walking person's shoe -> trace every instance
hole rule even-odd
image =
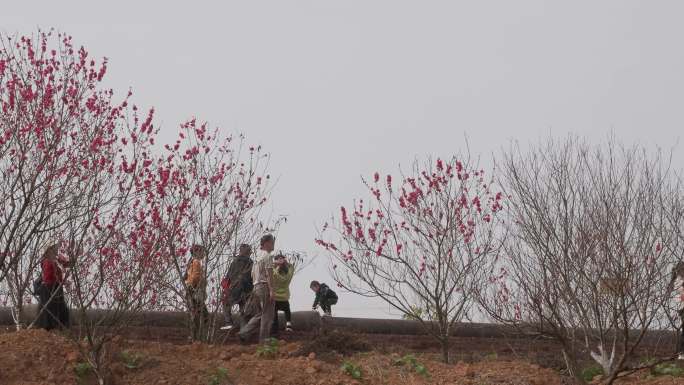
[[[291,332],[293,331],[291,322],[287,321],[289,322],[286,322],[286,326],[285,331],[287,332]]]

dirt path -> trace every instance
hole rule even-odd
[[[439,361],[438,349],[428,338],[417,336],[409,337],[374,335],[331,334],[324,338],[301,334],[288,335],[277,344],[277,352],[259,351],[256,345],[243,346],[230,339],[222,345],[189,344],[173,337],[178,330],[157,330],[144,339],[135,338],[139,331],[131,330],[127,339],[116,338],[108,352],[111,370],[110,379],[113,384],[167,384],[251,385],[280,384],[303,385],[382,384],[513,384],[552,385],[566,382],[556,367],[557,347],[548,341],[485,339],[455,339],[454,356],[457,364],[445,365]],[[0,333],[0,385],[92,384],[94,380],[73,342],[56,333],[39,330]],[[684,379],[665,376],[647,378],[646,372],[621,383],[656,384],[684,384]],[[554,365],[545,365],[544,360]]]

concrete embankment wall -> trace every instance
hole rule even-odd
[[[323,323],[327,327],[342,328],[359,333],[371,334],[422,335],[426,334],[424,325],[417,321],[394,319],[376,319],[336,317],[328,318],[321,318],[318,312],[312,311],[292,312],[293,323],[296,330],[303,331],[312,331],[318,329]],[[460,323],[453,330],[451,334],[456,337],[491,338],[509,337],[514,338],[537,337],[532,328],[512,328],[499,324],[477,323]],[[125,319],[126,326],[138,326],[180,328],[187,326],[188,316],[186,312],[163,311],[154,312],[124,313],[121,319]],[[644,343],[651,344],[665,342],[677,337],[674,331],[658,331],[654,330],[647,333],[644,338]],[[100,324],[105,326],[113,313],[108,310],[90,310],[86,312],[87,319],[91,322],[104,321]],[[10,307],[0,307],[0,325],[13,325],[14,323]],[[37,305],[30,305],[25,308],[22,318],[26,320],[34,320],[37,310]],[[72,309],[71,314],[71,319],[74,324],[79,324],[80,316]],[[279,317],[281,322],[284,323],[284,317]],[[224,318],[219,314],[219,321]]]
[[[317,329],[324,321],[326,325],[337,328],[343,328],[360,333],[376,334],[425,335],[424,325],[417,321],[394,319],[373,319],[334,317],[327,319],[322,319],[318,312],[311,311],[292,312],[293,322],[297,330],[310,331]],[[161,312],[153,311],[128,314],[124,314],[121,318],[125,319],[126,324],[133,326],[166,327],[186,327],[188,320],[188,316],[186,312],[167,311]],[[500,325],[476,323],[464,323],[454,329],[454,336],[467,337],[481,337],[485,338],[500,337],[514,332]],[[86,314],[90,321],[103,320],[106,325],[107,319],[111,316],[111,312],[107,310],[89,310]],[[0,307],[0,325],[12,325],[14,322],[10,308]],[[38,309],[36,305],[27,305],[22,316],[23,320],[31,320],[35,318]],[[72,308],[71,313],[71,319],[73,323],[78,324],[80,317]],[[279,317],[281,322],[285,322],[283,317]]]

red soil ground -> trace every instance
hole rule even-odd
[[[131,384],[170,384],[254,385],[277,384],[306,385],[379,384],[530,384],[534,385],[570,383],[569,378],[563,376],[561,356],[557,346],[553,342],[516,339],[454,339],[453,355],[455,364],[447,365],[440,362],[437,346],[429,338],[420,336],[357,335],[340,333],[336,338],[325,342],[340,345],[338,350],[326,345],[316,345],[324,338],[300,333],[285,335],[278,345],[278,352],[276,358],[265,358],[258,355],[256,345],[241,346],[233,337],[228,337],[223,345],[190,344],[185,341],[183,329],[158,328],[154,329],[130,329],[124,338],[116,337],[106,354],[111,368],[110,383],[118,385]],[[0,334],[0,385],[94,384],[94,378],[88,373],[77,375],[76,370],[84,361],[73,342],[58,333],[40,330],[10,331]],[[684,384],[684,379],[665,375],[654,377],[643,371],[621,381],[620,384]],[[407,354],[414,354],[418,363],[426,367],[428,375],[419,374],[405,365],[397,366],[396,361]],[[352,363],[360,369],[362,375],[357,380],[340,369],[345,362]],[[369,346],[369,351],[353,351],[363,349],[364,344]],[[132,366],[131,358],[139,357]],[[308,354],[312,350],[319,353]]]

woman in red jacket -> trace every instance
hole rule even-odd
[[[63,276],[62,267],[68,267],[68,262],[57,258],[58,245],[57,243],[46,248],[41,261],[42,281],[43,287],[39,296],[40,300],[39,307],[40,311],[37,324],[40,327],[50,330],[56,327],[65,328],[69,328],[69,312],[64,298],[63,287]]]

